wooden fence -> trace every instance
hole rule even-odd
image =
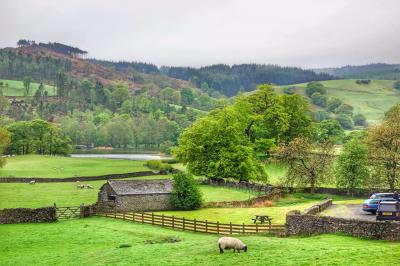
[[[108,217],[146,224],[156,225],[169,228],[187,231],[215,234],[246,234],[269,233],[277,234],[287,229],[285,225],[271,224],[240,224],[213,222],[192,219],[194,220],[179,217],[162,215],[152,213],[138,212],[106,212],[104,213],[97,213],[98,216]]]
[[[60,207],[55,205],[57,204],[54,204],[55,210],[56,208],[56,213],[57,219],[63,219],[80,218],[81,216],[81,207],[84,205],[80,206],[76,206],[70,207],[72,206],[64,207]]]

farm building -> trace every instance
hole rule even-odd
[[[172,180],[166,179],[162,179],[158,180],[128,180],[124,181],[120,180],[109,181],[101,187],[98,196],[98,202],[110,201],[114,201],[117,210],[124,211],[147,211],[166,210],[173,209],[173,206],[171,202],[171,196],[173,188],[173,184]]]

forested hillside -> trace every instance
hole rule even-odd
[[[38,44],[32,41],[19,42],[19,48],[6,48],[0,50],[0,126],[6,127],[20,136],[28,136],[35,133],[36,127],[31,128],[23,121],[42,120],[60,124],[60,137],[70,139],[73,146],[86,144],[98,146],[131,147],[142,149],[161,149],[165,150],[174,145],[180,132],[199,117],[219,104],[217,99],[209,96],[186,81],[171,78],[155,73],[141,73],[133,69],[128,71],[103,66],[81,58],[86,52],[78,48],[56,43]],[[13,151],[18,153],[23,151],[18,148]]]
[[[339,77],[346,78],[372,79],[395,80],[400,79],[400,64],[389,64],[379,63],[377,64],[372,64],[356,66],[346,66],[338,68],[327,68],[315,69],[315,72],[320,73],[324,73],[332,75]]]
[[[195,85],[203,89],[204,91],[213,90],[217,91],[227,96],[231,96],[235,95],[240,91],[250,91],[255,89],[258,84],[272,83],[280,85],[284,85],[312,81],[335,79],[333,76],[324,73],[318,74],[313,71],[292,67],[282,67],[275,65],[268,65],[246,64],[229,66],[220,64],[198,68],[184,67],[162,67],[161,72],[170,77],[182,79],[190,81]]]

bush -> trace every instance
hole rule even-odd
[[[316,82],[311,82],[307,84],[306,93],[310,98],[314,93],[316,93],[317,92],[323,95],[326,94],[326,90],[323,85],[323,84]]]
[[[356,80],[356,83],[360,85],[366,85],[370,84],[371,80]]]
[[[157,170],[161,172],[171,173],[173,171],[173,167],[170,164],[166,163],[162,163],[161,161],[157,160],[150,160],[146,162],[145,165],[146,166],[153,170]]]
[[[324,111],[316,111],[311,113],[311,116],[314,121],[319,123],[320,122],[324,120],[330,119],[329,118],[330,116],[328,112]]]
[[[344,129],[352,129],[353,127],[353,122],[350,116],[349,116],[345,114],[338,114],[335,119],[339,122],[340,126]]]
[[[311,99],[312,99],[312,103],[318,106],[322,107],[326,107],[327,103],[327,97],[318,92],[314,92],[316,93],[312,94]]]
[[[191,210],[200,208],[203,202],[203,196],[197,185],[197,184],[192,175],[182,172],[173,175],[174,189],[171,198],[172,203],[176,208],[184,210]]]
[[[296,87],[292,86],[290,87],[285,87],[283,90],[284,93],[290,95],[292,95],[296,93]]]
[[[340,105],[335,111],[335,113],[340,114],[345,114],[349,116],[353,116],[353,108],[354,110],[353,106],[352,106],[348,104],[344,104],[344,103]]]
[[[393,86],[394,88],[395,89],[400,90],[400,81],[396,81]]]
[[[336,98],[332,97],[334,98],[330,98],[327,103],[327,111],[331,112],[335,112],[338,107],[342,104],[342,101],[340,99]]]
[[[366,118],[363,114],[357,114],[353,116],[353,120],[355,125],[360,126],[365,126],[367,125]]]
[[[164,142],[160,144],[160,151],[166,154],[170,155],[171,153],[171,149],[174,145],[174,143],[170,141],[164,141]]]

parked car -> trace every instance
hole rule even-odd
[[[377,214],[376,219],[378,221],[383,221],[392,220],[396,221],[400,220],[400,203],[397,201],[381,201],[377,210]]]
[[[363,211],[368,212],[372,212],[370,213],[376,214],[378,208],[381,201],[396,201],[395,198],[395,193],[374,193],[376,194],[371,195],[369,199],[365,200],[363,204]]]

